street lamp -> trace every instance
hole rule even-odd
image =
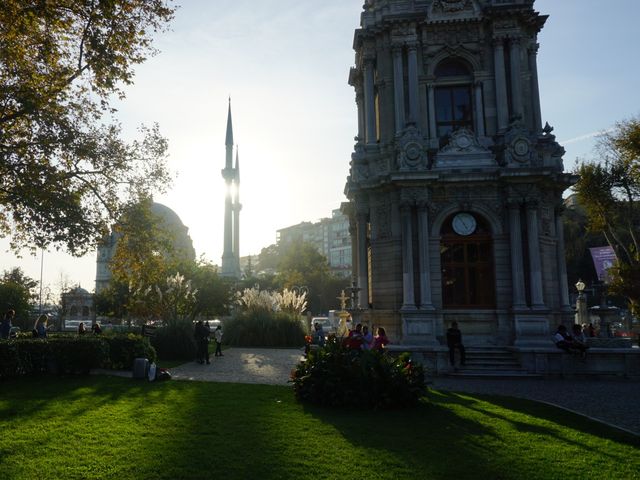
[[[586,286],[584,282],[580,278],[575,285],[578,292],[578,296],[576,300],[576,316],[575,323],[581,325],[585,324],[588,316],[587,307],[585,296],[583,292]]]

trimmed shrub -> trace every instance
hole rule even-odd
[[[298,315],[282,312],[256,311],[240,312],[233,318],[225,322],[224,331],[224,341],[233,346],[256,347],[300,347],[304,346],[305,327]]]
[[[292,372],[292,380],[295,396],[299,401],[328,406],[342,406],[387,409],[414,406],[426,393],[423,366],[412,363],[407,352],[395,358],[375,351],[364,351],[348,349],[334,338],[329,340],[325,347],[310,351],[306,359],[297,365]]]
[[[194,337],[194,326],[192,322],[188,320],[175,320],[155,329],[154,335],[151,339],[151,344],[155,348],[158,357],[164,360],[193,360],[196,356],[196,345]]]
[[[147,358],[151,362],[156,362],[156,351],[151,345],[148,338],[130,333],[128,334],[103,335],[103,340],[108,344],[109,354],[109,367],[112,369],[123,369],[127,370],[133,368],[135,358]]]
[[[135,335],[99,336],[87,335],[85,336],[61,336],[44,339],[35,339],[31,338],[0,341],[0,379],[11,378],[24,375],[87,373],[94,368],[104,367],[118,369],[122,368],[127,369],[132,367],[134,358],[143,357],[155,361],[155,352],[146,338]]]
[[[87,373],[92,369],[107,366],[109,357],[109,348],[107,343],[103,339],[87,335],[85,336],[70,337],[64,338],[64,337],[43,341],[41,342],[48,344],[49,348],[47,360],[47,366],[51,373]]]

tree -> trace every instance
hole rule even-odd
[[[218,273],[217,267],[204,261],[200,261],[194,268],[192,272],[187,273],[191,279],[193,285],[196,290],[196,300],[193,312],[192,317],[200,316],[206,318],[225,315],[229,313],[229,308],[233,300],[233,288],[232,280],[221,277]]]
[[[588,221],[584,210],[579,204],[566,209],[563,216],[564,225],[565,253],[569,286],[574,285],[580,279],[584,281],[587,285],[591,285],[598,280],[589,248],[594,247],[599,247],[607,243],[602,233],[588,231],[587,227]]]
[[[337,296],[341,289],[348,287],[348,280],[337,277],[331,273],[326,257],[319,252],[313,244],[302,242],[295,242],[287,246],[286,251],[281,254],[278,266],[278,275],[279,283],[284,287],[289,289],[303,286],[308,288],[308,308],[313,312],[325,312],[335,306]]]
[[[584,161],[579,164],[576,171],[580,178],[574,188],[580,203],[585,208],[588,220],[588,229],[593,232],[601,232],[616,254],[618,263],[609,271],[612,279],[610,289],[613,293],[626,297],[634,313],[640,313],[640,254],[638,240],[638,228],[640,220],[638,205],[640,198],[640,118],[633,118],[617,124],[613,132],[602,136],[598,144],[599,161]]]
[[[25,275],[21,269],[16,267],[10,270],[5,270],[0,281],[0,311],[3,315],[9,309],[13,309],[16,313],[14,323],[24,329],[31,329],[29,314],[31,310],[31,304],[36,298],[35,292],[38,282]]]
[[[0,10],[0,235],[10,236],[13,249],[25,247],[65,246],[73,254],[83,254],[105,233],[112,220],[118,218],[125,205],[168,185],[169,176],[165,161],[167,142],[160,134],[157,125],[151,128],[141,127],[142,139],[129,143],[122,141],[120,126],[108,118],[116,111],[109,105],[113,97],[124,98],[123,86],[133,83],[133,67],[157,52],[152,47],[152,34],[164,30],[176,10],[164,0],[3,0]]]
[[[114,233],[117,240],[114,254],[109,265],[112,275],[111,286],[99,297],[98,312],[102,314],[116,313],[127,314],[142,318],[150,318],[159,315],[157,311],[158,304],[150,301],[148,295],[149,289],[164,288],[168,278],[180,272],[190,272],[195,265],[187,252],[177,247],[175,239],[177,232],[160,217],[151,211],[152,200],[147,198],[128,208],[114,227]],[[148,301],[141,301],[145,297]]]

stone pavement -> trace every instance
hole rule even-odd
[[[552,404],[635,433],[640,435],[640,382],[627,380],[567,379],[457,379],[437,376],[430,387],[438,390],[519,397]],[[292,368],[302,359],[302,349],[289,349],[229,348],[224,351],[224,356],[220,358],[211,357],[211,365],[201,365],[194,362],[170,369],[173,378],[177,380],[190,380],[223,382],[286,385]]]
[[[211,356],[211,365],[193,362],[169,369],[174,380],[191,380],[240,383],[286,385],[290,377],[291,370],[302,359],[303,349],[235,348],[224,349],[222,358]]]

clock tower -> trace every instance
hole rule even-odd
[[[538,35],[548,17],[535,11],[533,0],[366,0],[354,40],[355,64],[349,75],[358,108],[358,130],[345,191],[349,200],[342,208],[350,216],[354,258],[353,278],[359,291],[356,313],[361,321],[383,327],[401,343],[416,345],[442,345],[446,329],[457,321],[469,345],[523,346],[548,345],[552,328],[571,319],[564,251],[562,194],[576,179],[562,168],[564,149],[557,143],[551,126],[542,122],[537,73]]]

